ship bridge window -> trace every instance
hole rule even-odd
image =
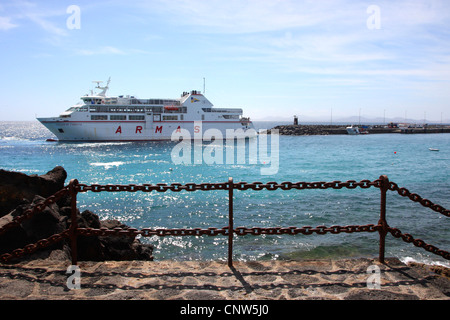
[[[85,104],[100,104],[102,103],[102,99],[100,98],[84,98],[82,99]]]
[[[105,104],[117,104],[118,101],[117,98],[113,97],[109,98],[105,98]]]

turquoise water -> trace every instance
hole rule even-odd
[[[230,176],[236,182],[303,181],[374,180],[384,173],[394,182],[446,208],[450,208],[450,134],[416,134],[412,135],[392,134],[316,136],[279,136],[279,168],[277,174],[261,176],[262,160],[252,165],[248,160],[243,164],[174,164],[170,155],[176,142],[72,143],[45,142],[53,136],[37,122],[0,122],[0,168],[32,174],[43,174],[60,164],[67,170],[68,180],[74,178],[85,184],[203,183],[226,182]],[[378,188],[344,190],[234,191],[235,226],[258,227],[318,226],[377,224],[379,217],[380,193]],[[225,227],[228,223],[228,196],[227,191],[212,191],[149,193],[85,193],[78,196],[80,211],[89,209],[104,219],[116,219],[135,228],[190,228]],[[238,260],[378,256],[378,233],[343,233],[305,236],[271,235],[235,237],[234,258]],[[391,191],[388,193],[387,220],[390,225],[445,250],[450,251],[450,219]],[[198,237],[154,237],[142,239],[155,245],[154,255],[156,260],[171,259],[227,259],[226,236]],[[446,260],[388,235],[385,256],[394,256],[404,260],[410,259],[449,265]],[[272,127],[278,123],[257,123],[257,128]],[[429,147],[438,148],[440,152],[430,152]]]

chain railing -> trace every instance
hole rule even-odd
[[[11,221],[0,227],[0,242],[1,240],[1,236],[9,230],[13,229],[21,225],[22,222],[31,218],[38,213],[43,211],[49,206],[55,203],[63,197],[69,194],[69,187],[65,187],[50,197],[35,204],[30,208],[26,210],[20,215],[15,216]],[[66,230],[58,234],[55,234],[46,239],[39,240],[35,243],[27,245],[23,248],[16,249],[11,252],[0,255],[0,262],[7,262],[13,259],[21,257],[24,255],[29,254],[57,243],[69,237],[69,230]]]
[[[379,261],[384,264],[385,258],[385,238],[388,233],[407,242],[444,258],[450,261],[450,253],[425,242],[388,225],[386,218],[386,199],[388,190],[395,191],[399,194],[423,205],[450,218],[450,211],[441,206],[421,197],[405,188],[399,188],[397,184],[388,180],[387,176],[383,175],[375,181],[365,180],[358,182],[354,180],[326,182],[269,182],[265,183],[259,182],[234,182],[231,177],[227,183],[189,183],[185,184],[175,183],[169,185],[161,183],[155,184],[131,185],[88,185],[79,183],[76,179],[71,180],[69,185],[52,196],[36,204],[21,215],[16,217],[10,222],[0,227],[0,236],[8,230],[19,225],[25,220],[42,211],[47,207],[67,195],[71,195],[71,223],[68,229],[60,233],[26,246],[22,249],[17,249],[12,252],[0,255],[0,262],[5,262],[34,252],[39,249],[44,248],[63,240],[69,238],[71,243],[72,264],[77,265],[77,236],[128,236],[134,238],[139,235],[143,237],[160,236],[228,236],[228,264],[231,268],[233,261],[233,236],[259,235],[263,234],[272,235],[308,235],[315,234],[322,235],[328,233],[332,234],[362,232],[378,232],[380,237],[379,250]],[[228,225],[221,228],[210,227],[205,229],[199,228],[181,228],[177,229],[165,228],[145,228],[140,230],[133,228],[124,229],[120,228],[109,229],[105,228],[79,228],[77,224],[77,194],[89,192],[165,192],[169,191],[178,192],[184,191],[188,192],[216,190],[223,190],[228,192]],[[267,228],[255,227],[250,228],[244,227],[234,228],[234,190],[253,190],[257,191],[266,190],[273,191],[279,189],[283,190],[326,189],[359,188],[366,189],[372,187],[379,188],[381,192],[380,211],[380,217],[378,224],[335,226],[271,227]]]

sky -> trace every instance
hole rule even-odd
[[[431,122],[450,122],[450,0],[368,1],[344,0],[208,0],[86,1],[72,0],[44,1],[0,0],[0,121],[33,120],[37,117],[57,116],[94,88],[96,80],[105,81],[111,76],[109,96],[128,94],[143,98],[178,98],[183,91],[206,89],[205,96],[217,107],[244,108],[244,114],[254,120],[292,120],[296,114],[300,121],[335,121],[350,117],[388,119],[395,118]]]

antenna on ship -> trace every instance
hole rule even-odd
[[[109,89],[109,85],[111,78],[110,76],[107,82],[107,85],[104,87],[99,86],[101,85],[99,84],[103,82],[104,81],[93,81],[94,83],[98,83],[97,84],[96,88],[99,89],[104,90],[101,92],[97,94],[100,96],[105,96],[106,92]]]
[[[203,82],[203,93],[205,96],[206,91],[205,86],[205,76],[203,79],[204,84]]]
[[[97,83],[97,84],[96,88],[100,88],[99,85],[99,84],[103,82],[104,81],[92,81],[93,83]]]

